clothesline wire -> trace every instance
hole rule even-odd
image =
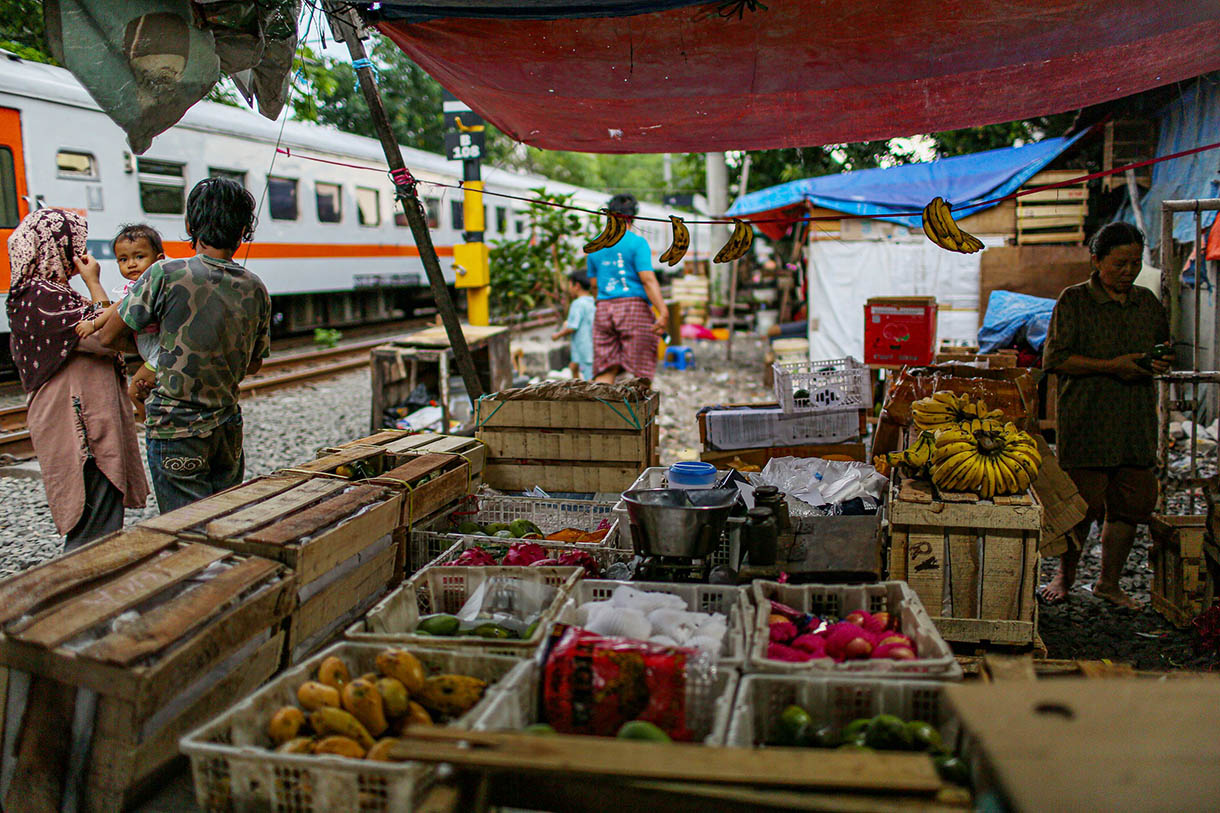
[[[974,203],[951,205],[950,209],[975,209],[1043,191],[1070,186],[1096,179],[1219,148],[1220,141],[1194,148],[1083,175],[1057,182],[1020,189],[1008,194]],[[735,218],[726,215],[716,219],[702,220],[683,220],[688,225],[733,225],[737,219],[745,220],[752,224],[777,223],[791,223],[852,219],[878,219],[921,216],[923,211],[900,211],[875,214],[837,213],[833,215],[808,215],[799,218]],[[578,206],[483,189],[480,193],[484,195],[595,215],[609,215],[605,210],[596,210]],[[292,153],[289,147],[276,146],[276,152],[291,157],[347,168],[386,173],[385,168],[368,166]],[[417,179],[418,183],[436,187],[463,190],[463,182],[449,183]],[[633,220],[669,224],[669,219],[637,215]]]

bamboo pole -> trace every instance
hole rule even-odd
[[[401,155],[401,150],[385,111],[363,43],[359,37],[359,20],[347,3],[326,2],[324,7],[331,21],[333,31],[346,45],[356,70],[357,76],[396,188],[396,195],[401,202],[428,278],[430,288],[443,324],[460,374],[464,381],[467,393],[473,403],[485,392],[480,381],[428,229],[423,208]]]

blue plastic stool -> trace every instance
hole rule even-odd
[[[663,366],[667,369],[682,370],[695,367],[695,359],[691,347],[667,347]]]

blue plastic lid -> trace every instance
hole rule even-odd
[[[670,481],[687,482],[714,482],[716,475],[716,467],[710,463],[698,461],[683,461],[670,465],[669,470]]]

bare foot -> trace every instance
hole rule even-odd
[[[1038,596],[1045,603],[1049,605],[1053,605],[1061,603],[1067,599],[1071,586],[1067,584],[1064,576],[1060,573],[1055,576],[1050,583],[1041,586],[1038,590]]]
[[[1104,587],[1099,583],[1095,583],[1092,587],[1093,594],[1119,607],[1134,610],[1142,609],[1139,603],[1117,587],[1113,588]]]

